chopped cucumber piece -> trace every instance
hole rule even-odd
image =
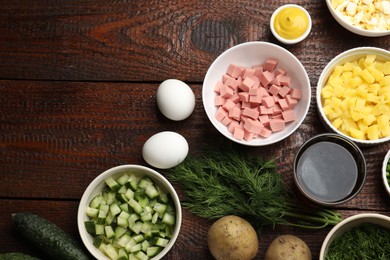
[[[111,177],[108,177],[105,181],[107,185],[111,190],[116,191],[120,189],[121,187],[121,185]]]
[[[88,218],[85,222],[85,227],[88,233],[94,237],[93,244],[97,248],[110,259],[122,260],[141,259],[148,259],[157,255],[169,243],[175,223],[175,208],[171,196],[148,176],[140,177],[135,173],[128,172],[116,178],[109,177],[105,179],[106,186],[101,193],[94,196],[86,209],[85,213]]]

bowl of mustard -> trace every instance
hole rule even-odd
[[[312,21],[310,15],[306,9],[301,6],[294,4],[286,4],[277,8],[273,13],[271,17],[270,24],[271,31],[274,36],[278,40],[282,43],[287,44],[294,44],[300,42],[306,38],[309,34],[311,30],[312,26]]]

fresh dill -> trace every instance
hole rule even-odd
[[[366,260],[386,260],[390,259],[390,230],[376,224],[366,222],[357,226],[346,232],[332,241],[327,252],[325,260],[353,259]]]
[[[209,219],[216,219],[228,215],[235,215],[243,217],[257,227],[281,225],[291,225],[305,228],[318,229],[330,225],[334,225],[341,221],[341,217],[339,213],[327,209],[308,207],[297,201],[284,183],[282,175],[276,172],[276,165],[274,160],[267,160],[255,155],[236,151],[232,148],[228,148],[222,151],[216,148],[207,147],[200,157],[189,156],[179,165],[169,170],[168,178],[181,186],[185,196],[182,205],[188,208],[192,214]]]

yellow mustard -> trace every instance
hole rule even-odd
[[[309,21],[307,16],[304,11],[296,7],[286,7],[277,13],[275,17],[274,24],[274,28],[277,33],[282,37],[286,39],[290,39],[290,40],[298,38],[304,34],[307,29],[309,25]]]

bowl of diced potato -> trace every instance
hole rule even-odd
[[[346,137],[358,144],[363,146],[379,144],[390,140],[390,51],[375,47],[360,47],[351,49],[339,54],[328,63],[322,72],[317,84],[316,97],[317,105],[321,121],[330,130]]]
[[[331,0],[326,0],[326,3],[330,12],[336,21],[342,26],[349,31],[362,36],[371,37],[378,37],[390,35],[390,5],[389,1],[375,1],[371,0],[359,1]]]

